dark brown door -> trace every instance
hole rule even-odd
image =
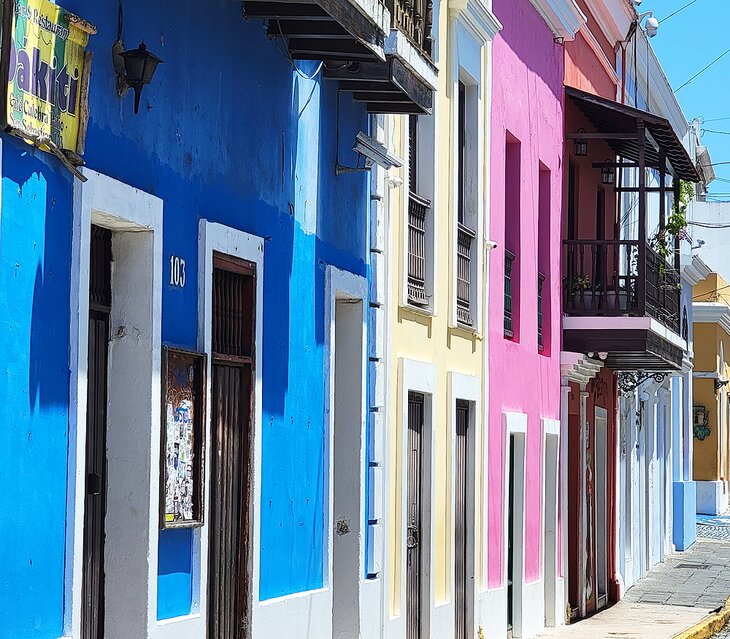
[[[111,302],[111,232],[92,225],[90,259],[90,303],[88,341],[86,447],[86,481],[85,490],[81,639],[102,639],[104,632],[104,554],[106,494],[106,450],[109,317]]]
[[[422,456],[422,439],[424,420],[424,395],[409,392],[408,419],[408,458],[407,481],[407,562],[406,585],[406,639],[421,639],[421,589],[422,555],[421,548],[422,526],[422,487],[423,479]]]
[[[468,620],[468,588],[469,572],[467,568],[469,564],[468,555],[468,545],[470,530],[468,523],[468,441],[467,432],[469,420],[469,402],[457,401],[456,410],[456,420],[455,465],[456,475],[455,498],[455,609],[456,639],[466,639],[471,635],[467,632]]]
[[[214,259],[213,285],[212,396],[212,450],[209,558],[208,639],[242,639],[247,635],[249,583],[249,530],[250,462],[252,435],[255,295],[255,267],[251,264],[216,255]]]

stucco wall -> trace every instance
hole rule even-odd
[[[539,580],[543,541],[541,537],[541,508],[543,457],[543,438],[541,418],[560,418],[559,354],[560,350],[560,215],[562,199],[563,93],[563,49],[553,42],[553,34],[528,0],[494,0],[494,12],[505,27],[494,40],[491,149],[490,236],[499,246],[489,257],[490,290],[489,319],[489,475],[488,581],[491,587],[501,585],[504,542],[503,536],[504,506],[503,411],[527,413],[525,524],[525,579],[527,583]],[[505,339],[503,329],[505,218],[505,145],[509,134],[521,143],[520,226],[519,267],[520,313],[519,342]],[[543,354],[537,351],[537,263],[539,242],[549,249],[549,273],[544,290],[550,297],[544,303],[551,330]],[[538,238],[538,203],[540,162],[550,171],[550,226],[548,236]]]
[[[128,49],[143,41],[165,61],[143,94],[139,116],[132,115],[132,95],[123,100],[116,97],[110,51],[117,32],[117,5],[86,0],[70,0],[63,5],[99,27],[89,46],[95,55],[90,92],[90,119],[85,159],[89,167],[164,199],[162,343],[196,349],[198,220],[202,217],[265,237],[264,344],[257,364],[263,368],[263,443],[261,513],[261,599],[319,588],[324,583],[323,440],[325,431],[324,264],[366,275],[368,179],[365,174],[334,176],[336,129],[340,137],[340,161],[354,166],[357,156],[350,150],[355,134],[369,125],[364,108],[341,95],[338,121],[336,84],[307,79],[293,70],[280,41],[267,39],[264,22],[243,20],[239,3],[206,5],[191,1],[147,3],[137,0],[125,1],[123,35]],[[0,606],[16,610],[2,630],[12,637],[58,637],[62,630],[66,496],[71,178],[54,159],[5,138],[3,154],[0,319],[6,330],[0,348],[6,380],[1,386],[3,422],[12,426],[0,432],[3,483],[17,502],[0,524],[0,546],[6,577],[0,584]],[[192,533],[160,533],[159,615],[170,616],[190,611]],[[185,289],[168,287],[170,255],[186,259]],[[315,75],[317,63],[299,62],[303,75]]]

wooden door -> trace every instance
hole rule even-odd
[[[407,517],[406,624],[406,639],[421,639],[421,610],[422,598],[421,591],[422,555],[421,546],[423,518],[422,501],[423,466],[422,461],[422,438],[424,422],[424,395],[409,392],[408,407],[408,457],[407,480]]]
[[[84,520],[81,639],[102,639],[104,632],[104,552],[106,497],[106,439],[107,417],[109,319],[111,303],[111,231],[92,225],[91,234],[90,267],[90,303],[88,341],[86,446],[85,467],[86,474]]]
[[[471,636],[468,630],[468,583],[470,576],[468,554],[468,543],[472,527],[468,525],[468,457],[469,451],[468,442],[469,406],[468,402],[457,401],[456,414],[455,468],[456,472],[455,499],[455,615],[456,639],[467,639]]]
[[[212,392],[211,493],[209,535],[208,639],[242,639],[248,635],[250,570],[249,551],[251,461],[254,359],[255,267],[251,264],[216,255],[214,259],[213,286]]]

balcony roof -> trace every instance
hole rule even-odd
[[[700,181],[700,176],[691,158],[668,120],[659,116],[588,93],[566,86],[566,97],[572,101],[588,119],[598,132],[607,134],[606,142],[618,156],[638,163],[639,158],[638,131],[639,125],[643,124],[648,135],[645,147],[645,162],[647,167],[659,169],[661,151],[665,153],[672,174],[685,181],[696,183]],[[622,133],[620,138],[610,136]],[[635,138],[625,134],[636,134]]]

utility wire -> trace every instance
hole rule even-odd
[[[683,84],[674,90],[676,94],[680,90],[685,87],[720,60],[730,53],[730,48],[716,58],[702,69]]]
[[[662,23],[679,13],[685,9],[696,3],[699,0],[691,0],[691,1],[678,9],[664,18],[660,20],[660,23]]]
[[[724,135],[730,135],[730,131],[724,131],[708,129],[701,129],[701,133],[706,133]]]

